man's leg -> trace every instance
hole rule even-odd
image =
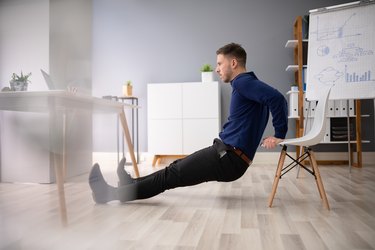
[[[186,157],[186,158],[175,161],[165,168],[147,176],[133,179],[132,182],[121,186],[119,188],[115,188],[107,184],[104,179],[99,167],[96,163],[90,173],[89,182],[93,192],[94,200],[98,203],[104,203],[109,201],[118,199],[124,202],[139,199],[144,199],[152,197],[167,190],[173,188],[198,184],[207,181],[217,180],[217,174],[216,167],[220,164],[220,160],[216,150],[212,146],[198,151]],[[119,175],[123,174],[121,169],[124,162],[120,162],[118,169]],[[120,177],[120,182],[124,183],[124,177]]]
[[[97,191],[101,198],[96,200],[105,201],[112,199],[118,199],[124,202],[139,199],[144,199],[152,197],[169,189],[179,187],[195,185],[203,182],[212,181],[232,181],[237,179],[243,175],[248,166],[244,161],[232,152],[228,152],[224,157],[220,158],[216,149],[212,146],[207,148],[200,150],[189,156],[183,159],[175,161],[167,167],[150,175],[131,180],[129,184],[122,185],[118,189],[115,188],[117,195],[114,197],[112,187],[105,183],[103,178],[96,178],[90,174],[90,183],[95,197]],[[102,191],[98,188],[94,189],[93,186],[104,188],[107,191]],[[91,179],[101,182],[96,184],[91,183]],[[104,198],[102,196],[109,193],[108,197]],[[98,170],[94,172],[98,175]]]
[[[122,186],[118,188],[119,199],[123,202],[138,199],[144,199],[152,197],[169,189],[179,187],[195,185],[204,182],[217,180],[218,176],[217,168],[220,164],[220,160],[216,150],[212,147],[208,147],[192,154],[183,159],[177,160],[175,161],[165,168],[147,176],[136,179],[134,183]]]

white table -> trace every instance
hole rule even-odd
[[[86,95],[76,94],[62,90],[54,91],[27,91],[5,92],[0,92],[0,110],[9,111],[31,112],[38,113],[48,113],[51,118],[51,124],[52,138],[53,142],[50,149],[52,155],[56,177],[56,181],[59,199],[60,216],[61,221],[64,226],[68,223],[65,197],[64,186],[64,181],[66,165],[66,140],[65,136],[66,126],[66,114],[76,110],[82,110],[94,113],[117,113],[123,129],[125,139],[127,143],[131,159],[136,177],[139,177],[139,173],[136,159],[134,154],[134,150],[127,124],[124,108],[138,108],[136,106],[99,98]]]

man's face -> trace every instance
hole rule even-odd
[[[217,62],[216,71],[219,76],[223,82],[227,83],[231,81],[232,80],[233,72],[231,64],[231,60],[227,57],[226,57],[221,54],[217,55]]]

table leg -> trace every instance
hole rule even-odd
[[[136,177],[139,177],[139,172],[136,159],[134,154],[134,150],[130,135],[129,130],[126,119],[126,117],[123,109],[119,114],[119,116],[123,130],[125,138],[129,151],[131,159],[133,164],[134,172]]]
[[[135,111],[136,115],[136,134],[137,150],[137,163],[141,162],[140,161],[139,146],[139,122],[138,109],[137,107]],[[136,99],[136,106],[138,106],[138,99]]]
[[[60,216],[61,222],[63,226],[67,226],[68,223],[67,214],[66,204],[64,186],[64,178],[63,169],[65,168],[62,163],[64,160],[60,158],[64,158],[63,156],[59,155],[56,153],[54,153],[54,162],[56,178],[56,182],[59,199],[59,206]]]
[[[52,129],[51,154],[53,158],[54,169],[55,171],[57,189],[59,201],[59,209],[61,222],[63,226],[67,226],[68,222],[64,186],[66,167],[66,116],[64,112],[62,112],[62,116],[58,115],[54,110],[50,113],[52,125]]]

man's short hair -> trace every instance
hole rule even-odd
[[[216,52],[217,55],[221,54],[225,56],[233,57],[237,60],[240,65],[244,67],[246,66],[246,62],[247,56],[246,52],[242,47],[240,44],[234,43],[230,43],[218,49]]]

